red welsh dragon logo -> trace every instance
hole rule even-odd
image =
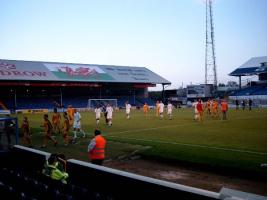
[[[79,67],[75,69],[72,68],[67,66],[60,66],[62,67],[58,67],[58,71],[61,72],[67,73],[70,76],[90,76],[98,73],[95,69],[91,69],[87,67]]]

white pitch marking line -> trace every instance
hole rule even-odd
[[[246,153],[254,154],[259,155],[267,155],[267,152],[250,151],[246,150],[236,149],[227,148],[219,147],[205,146],[207,145],[192,144],[176,142],[171,142],[159,140],[149,140],[136,138],[126,137],[121,137],[110,135],[107,136],[110,137],[129,140],[133,140],[145,142],[151,142],[158,143],[169,144],[185,146],[192,147],[197,147],[209,149],[219,150],[235,152]]]
[[[185,126],[192,125],[197,125],[202,123],[199,122],[195,122],[191,123],[177,124],[173,125],[165,126],[149,128],[133,130],[122,131],[118,132],[111,132],[108,134],[114,134],[127,133],[143,131],[148,131],[152,130],[168,128],[173,127]],[[204,124],[207,123],[215,123],[226,122],[229,120],[217,120],[215,121],[205,121]],[[254,118],[256,117],[247,117],[243,118],[231,119],[232,120],[249,119]]]
[[[235,152],[247,153],[259,155],[267,155],[267,153],[263,152],[250,151],[246,150],[233,149],[229,148],[215,147],[203,145],[191,144],[183,143],[173,142],[163,141],[157,140],[159,141],[151,140],[142,139],[126,137],[108,136],[109,137],[124,139],[127,139],[141,141],[148,142],[161,143],[168,144],[179,145],[193,147],[197,147],[210,149],[219,150]]]
[[[246,150],[233,149],[229,148],[215,147],[203,145],[192,144],[173,142],[162,141],[158,140],[159,141],[152,140],[148,140],[135,138],[125,137],[121,137],[110,135],[108,134],[108,137],[112,137],[117,138],[127,139],[141,141],[150,142],[161,143],[179,145],[193,147],[197,147],[210,149],[227,151],[236,152],[247,153],[259,155],[267,155],[267,153],[263,152],[259,152]],[[111,132],[110,134],[114,134],[129,133],[135,132],[148,131],[152,130],[168,128],[173,127],[185,126],[194,124],[198,124],[196,123],[188,123],[186,124],[179,124],[167,126],[158,127],[142,129],[134,130],[130,130],[118,132]],[[248,117],[244,118],[240,118],[242,119],[246,119],[255,118],[253,117]],[[210,122],[220,122],[223,120],[218,120],[216,121],[207,121]],[[238,120],[236,119],[231,119],[234,120]],[[238,121],[240,119],[239,117]]]

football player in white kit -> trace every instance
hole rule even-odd
[[[194,120],[198,120],[199,118],[199,116],[197,108],[197,103],[198,103],[195,99],[192,105],[192,106],[194,109]]]
[[[159,112],[161,120],[163,117],[164,107],[164,103],[163,105],[162,101],[160,101],[159,106]]]
[[[172,116],[173,106],[169,100],[167,107],[167,113],[169,117],[170,121],[172,118]]]
[[[107,115],[108,125],[108,126],[112,126],[112,121],[113,109],[111,105],[109,103],[106,108]]]
[[[131,103],[130,105],[128,102],[127,100],[125,104],[126,112],[126,118],[129,119],[130,119]]]
[[[101,109],[99,105],[95,108],[95,113],[96,117],[95,115],[96,119],[96,124],[98,128],[100,120],[101,114]]]
[[[84,138],[85,138],[85,133],[81,128],[81,116],[79,112],[78,113],[77,109],[74,109],[74,124],[73,122],[74,133],[73,131],[74,135],[73,139],[76,140],[77,138],[77,132],[82,133]]]

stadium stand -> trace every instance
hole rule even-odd
[[[229,74],[230,76],[234,76],[239,77],[239,90],[232,92],[229,96],[230,99],[235,100],[251,99],[259,105],[261,106],[267,104],[267,56],[264,56],[260,57],[254,57],[250,59],[238,68]],[[258,76],[258,81],[254,81],[248,85],[242,88],[241,87],[241,77],[244,76]]]
[[[156,102],[150,98],[137,98],[137,100],[139,103],[139,105],[144,105],[146,103],[150,106],[155,106]]]
[[[267,86],[263,87],[262,87],[258,90],[254,92],[253,91],[253,95],[267,95]]]
[[[228,75],[232,76],[245,76],[249,75],[262,74],[267,73],[266,62],[267,64],[267,56],[264,56],[260,57],[254,57],[250,59],[243,64]]]
[[[6,195],[12,199],[96,199],[100,200],[123,199],[166,199],[170,198],[181,199],[201,199],[205,200],[218,199],[219,195],[218,193],[163,181],[113,169],[101,166],[97,166],[89,163],[71,159],[67,161],[67,170],[70,175],[68,184],[63,184],[47,178],[41,172],[45,160],[49,157],[49,153],[44,152],[17,145],[9,152],[3,152],[0,154],[1,158],[0,171],[0,195]]]
[[[144,98],[136,97],[136,98],[132,96],[105,96],[101,98],[104,99],[117,99],[117,106],[120,108],[124,108],[125,106],[125,102],[127,101],[133,106],[143,106],[146,101],[150,106],[155,105],[155,103],[152,99],[148,98]],[[95,106],[99,103],[93,101],[91,107],[97,107]],[[102,101],[103,107],[103,105],[108,103],[108,101]],[[93,97],[89,97],[92,98],[93,100]],[[97,99],[97,97],[94,98]]]
[[[38,109],[51,108],[55,107],[53,100],[44,98],[36,98],[26,97],[22,97],[17,99],[17,108],[20,109]]]
[[[1,100],[0,103],[0,109],[7,110],[7,108]]]
[[[72,105],[73,107],[80,108],[86,108],[87,106],[89,97],[87,96],[80,96],[78,97],[65,97],[63,101],[63,106],[66,107],[69,105]]]
[[[26,97],[20,96],[22,97],[17,97],[16,105],[17,103],[16,109],[52,109],[55,107],[61,107],[60,98],[61,97],[50,97],[46,96],[40,97]],[[105,96],[101,98],[104,99],[117,99],[117,101],[118,107],[122,107],[121,108],[125,107],[125,102],[128,101],[131,105],[136,106],[142,106],[146,101],[150,106],[155,105],[155,103],[152,99],[148,98],[135,98],[131,96]],[[97,97],[95,96],[81,96],[73,97],[65,96],[62,102],[63,107],[67,107],[68,105],[72,105],[73,107],[80,108],[86,108],[88,105],[88,99],[93,98],[97,99]],[[3,99],[0,103],[0,109],[6,109],[4,110],[10,109],[15,107],[14,102],[14,100],[11,100],[7,98],[3,98]],[[94,107],[96,106],[95,104]]]
[[[18,145],[15,145],[10,151],[0,152],[0,195],[9,199],[21,199],[34,200],[43,199],[72,200],[77,199],[109,200],[142,199],[165,199],[196,200],[213,200],[217,199],[232,200],[243,200],[248,199],[266,200],[266,197],[244,192],[223,187],[219,193],[209,191],[178,184],[138,175],[102,166],[95,165],[85,162],[72,159],[67,160],[67,171],[70,175],[67,184],[64,184],[60,181],[53,180],[41,173],[44,164],[50,153],[45,152]]]
[[[234,92],[232,95],[236,96],[251,95],[259,94],[260,95],[264,94],[264,93],[266,89],[265,87],[259,86],[254,86],[250,87],[247,87],[240,90]]]
[[[78,64],[72,63],[42,62],[0,59],[0,82],[2,95],[0,107],[14,111],[18,109],[51,109],[55,107],[66,107],[70,105],[77,108],[87,108],[89,99],[117,99],[118,106],[124,108],[126,100],[134,106],[142,106],[145,100],[151,105],[155,103],[148,97],[148,87],[154,87],[158,84],[166,85],[171,83],[165,79],[144,67],[117,66],[109,65]]]

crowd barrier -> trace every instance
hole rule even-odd
[[[95,191],[100,190],[107,195],[112,197],[115,199],[179,199],[184,200],[193,199],[201,199],[205,200],[212,199],[218,199],[218,193],[177,184],[143,176],[118,170],[112,169],[107,167],[94,165],[86,162],[70,159],[68,162],[68,167],[70,175],[71,181],[76,184],[80,184],[89,188],[93,188]]]

